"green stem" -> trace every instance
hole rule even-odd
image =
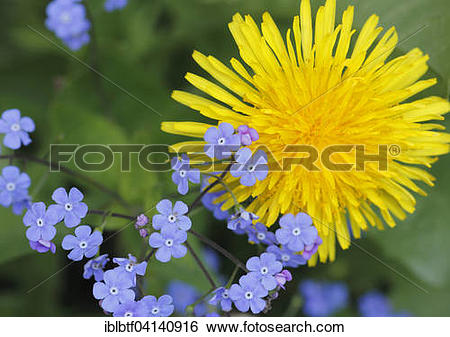
[[[185,244],[187,248],[191,254],[205,276],[212,287],[214,289],[218,288],[217,287],[212,277],[203,263],[197,255],[189,243],[186,240]]]
[[[239,206],[239,203],[235,195],[228,186],[223,180],[219,175],[219,177],[215,175],[207,173],[203,173],[203,174],[211,177],[217,179],[216,182],[218,181],[218,183],[222,185],[231,196],[233,199],[234,203],[234,207]]]
[[[212,288],[193,303],[185,308],[186,313],[191,314],[193,313],[195,306],[202,302],[204,299],[214,291],[216,290],[216,288]]]
[[[214,241],[210,239],[191,229],[187,232],[197,237],[198,239],[212,248],[226,257],[236,265],[244,271],[247,272],[245,265],[237,258],[224,248],[222,247]],[[108,216],[121,218],[129,220],[135,220],[136,217],[118,213],[109,213]],[[100,210],[89,210],[89,214],[105,215],[108,212]]]
[[[93,214],[105,216],[106,215],[108,216],[121,218],[129,220],[136,220],[136,217],[118,213],[113,213],[108,211],[98,210],[94,210],[90,209],[88,212],[88,214]]]
[[[41,176],[38,182],[30,194],[33,197],[41,190],[47,180],[49,176],[49,172],[47,171]]]
[[[227,173],[230,170],[231,166],[230,164],[221,174],[219,177],[215,176],[214,176],[217,180],[204,189],[199,195],[192,203],[187,214],[186,215],[199,203],[204,195],[210,191],[213,187],[217,185],[220,181]]]
[[[248,272],[248,271],[245,265],[237,258],[224,248],[222,247],[214,241],[202,235],[191,229],[188,232],[192,234],[198,238],[200,240],[211,247],[212,248],[226,257],[231,261],[237,266],[243,270],[243,271]]]
[[[103,216],[102,221],[102,223],[100,227],[99,228],[100,232],[104,233],[103,232],[106,225],[106,220],[109,215],[110,217],[111,212],[110,211],[106,211]]]
[[[225,287],[225,288],[229,288],[233,282],[239,269],[239,266],[236,265]]]
[[[50,161],[32,156],[20,154],[13,154],[11,155],[0,155],[0,160],[5,159],[11,160],[16,159],[20,159],[25,161],[37,163],[45,166],[56,171],[60,170],[59,171],[76,178],[87,182],[101,191],[110,196],[119,202],[123,207],[129,208],[130,205],[116,192],[112,190],[88,176],[79,173],[66,167]]]

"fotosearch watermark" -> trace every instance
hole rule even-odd
[[[203,145],[191,144],[175,148],[166,144],[82,144],[50,144],[50,170],[57,173],[64,164],[72,162],[80,170],[88,172],[103,172],[108,170],[119,163],[121,172],[130,172],[137,167],[149,172],[167,172],[171,170],[171,159],[175,157],[182,158],[182,154],[188,154],[190,160],[189,166],[198,168],[205,172],[214,172],[221,171],[226,164],[240,165],[235,168],[249,169],[253,171],[267,170],[267,163],[271,172],[288,172],[299,166],[311,172],[326,170],[338,172],[365,171],[367,163],[376,163],[378,171],[388,171],[389,161],[400,155],[401,149],[399,145],[393,144],[381,144],[376,146],[376,150],[368,151],[366,146],[362,144],[342,144],[330,145],[320,150],[311,145],[303,144],[285,145],[282,150],[275,153],[267,146],[262,144],[253,149],[253,154],[251,158],[240,159],[235,147],[223,145],[207,145],[213,147],[214,157],[221,160],[213,160],[206,156]],[[134,165],[137,161],[138,166]]]

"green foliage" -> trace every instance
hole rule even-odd
[[[51,143],[100,144],[128,144],[173,143],[183,138],[162,133],[159,129],[161,120],[200,120],[198,114],[170,100],[170,90],[189,87],[183,77],[187,71],[200,71],[191,59],[193,49],[216,56],[225,63],[238,54],[227,27],[233,13],[251,14],[258,23],[264,11],[269,11],[283,30],[288,28],[299,9],[299,0],[151,0],[131,1],[125,10],[107,14],[102,8],[102,1],[89,1],[89,8],[94,20],[94,38],[89,46],[71,56],[48,41],[63,46],[44,26],[46,1],[21,1],[0,2],[0,77],[0,111],[15,106],[35,119],[37,126],[32,146],[23,151],[44,158]],[[351,286],[353,299],[371,288],[379,288],[391,295],[397,308],[409,310],[417,315],[450,315],[446,290],[450,285],[450,267],[446,260],[450,253],[449,237],[450,161],[448,156],[441,159],[432,170],[438,181],[428,197],[418,199],[416,212],[395,228],[381,232],[370,231],[365,240],[360,240],[347,251],[339,253],[336,263],[295,271],[296,280],[308,277],[344,280]],[[102,314],[90,294],[91,283],[81,279],[81,263],[67,267],[68,260],[59,246],[57,256],[38,256],[30,251],[21,219],[5,209],[0,208],[0,285],[0,315],[81,315]],[[426,77],[439,76],[439,85],[426,93],[447,96],[450,71],[448,60],[450,23],[443,13],[447,12],[448,0],[358,0],[338,0],[338,13],[350,4],[355,5],[355,27],[360,28],[369,15],[376,13],[385,29],[395,24],[400,38],[398,53],[418,47],[430,56],[431,71]],[[131,173],[121,173],[118,159],[108,172],[90,173],[90,177],[118,192],[131,206],[126,208],[83,181],[61,174],[46,175],[44,167],[30,163],[22,167],[31,175],[34,200],[49,202],[52,191],[59,186],[81,186],[91,208],[98,208],[131,214],[148,209],[151,217],[156,201],[176,191],[168,173],[157,174],[143,170],[133,158]],[[169,264],[155,263],[149,272],[147,288],[152,294],[162,294],[168,280],[175,278],[188,282],[200,289],[210,289],[207,282],[190,256]],[[130,252],[140,257],[146,248],[128,220],[107,218],[105,237],[109,237],[114,229],[121,232],[107,240],[108,249],[116,256]],[[218,240],[243,260],[256,252],[241,239],[225,234],[223,223],[213,221],[209,214],[203,211],[195,215],[194,224],[197,229]],[[297,288],[290,286],[287,294],[274,303],[273,314],[298,313]],[[425,293],[363,252],[358,245],[430,292]],[[101,225],[102,216],[89,216],[86,221],[95,226]],[[223,258],[221,271],[227,275],[231,274],[232,266]],[[28,294],[24,293],[56,272],[59,273]],[[80,62],[78,58],[105,76],[101,77]],[[194,249],[200,253],[200,244],[193,240]],[[323,2],[313,0],[313,10]],[[289,307],[289,298],[295,298],[297,302]],[[69,168],[77,170],[73,163],[68,163]]]

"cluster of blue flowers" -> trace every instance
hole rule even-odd
[[[46,243],[52,247],[51,251],[55,251],[55,245],[50,241],[55,236],[56,232],[54,225],[59,222],[64,221],[65,225],[70,228],[76,227],[74,234],[67,234],[62,241],[62,249],[70,251],[68,258],[75,261],[81,261],[84,257],[89,259],[84,266],[83,278],[88,279],[94,277],[95,282],[93,289],[94,298],[100,301],[100,305],[106,313],[111,313],[116,317],[122,316],[131,317],[163,317],[171,315],[174,309],[172,296],[164,295],[159,298],[149,295],[136,300],[137,277],[146,275],[147,261],[139,261],[130,253],[127,258],[113,258],[112,261],[117,267],[106,271],[106,266],[110,260],[107,254],[99,255],[99,248],[103,241],[103,237],[100,231],[96,230],[93,233],[91,227],[87,225],[80,225],[81,219],[85,217],[88,211],[87,205],[82,202],[83,196],[79,189],[73,188],[68,193],[62,188],[58,188],[51,197],[57,203],[49,206],[45,211],[45,204],[41,202],[33,204],[31,208],[24,217],[24,223],[30,227],[27,231],[27,237],[30,241],[30,245],[36,241],[40,244]],[[136,227],[141,230],[148,222],[148,218],[142,214],[137,218]],[[50,250],[41,249],[42,252]]]
[[[31,178],[25,173],[21,172],[18,167],[10,165],[3,168],[0,178],[0,204],[4,207],[12,207],[13,213],[18,215],[22,214],[23,210],[29,208],[31,204],[31,198],[28,191],[31,184]],[[0,134],[4,134],[3,143],[5,147],[13,150],[17,150],[23,146],[29,145],[32,141],[29,134],[35,130],[35,125],[32,119],[28,117],[22,117],[21,112],[17,109],[10,109],[3,112],[0,121]]]
[[[272,232],[262,223],[258,221],[258,216],[246,210],[244,206],[237,203],[233,214],[221,209],[223,202],[216,202],[226,191],[216,191],[203,194],[201,200],[205,207],[212,212],[217,219],[227,220],[227,228],[238,234],[247,234],[249,243],[266,246],[265,253],[249,258],[246,263],[247,273],[239,278],[238,283],[220,281],[224,285],[214,290],[207,303],[195,288],[180,281],[172,281],[167,288],[167,294],[158,298],[150,295],[137,298],[138,277],[145,277],[148,260],[140,261],[130,253],[127,258],[112,257],[113,269],[106,269],[111,260],[107,254],[98,254],[104,238],[100,230],[94,230],[88,225],[81,223],[88,213],[88,206],[83,202],[84,194],[74,186],[68,192],[62,187],[56,189],[51,197],[54,203],[48,206],[43,202],[32,203],[28,191],[31,181],[28,175],[15,166],[3,167],[0,179],[0,204],[6,207],[12,206],[13,212],[20,214],[27,209],[22,221],[27,228],[26,235],[31,248],[39,253],[56,252],[56,246],[53,240],[57,234],[56,225],[61,222],[68,228],[74,228],[74,233],[64,236],[61,247],[68,252],[68,258],[74,261],[88,260],[84,265],[83,278],[88,279],[94,278],[93,294],[104,311],[117,317],[122,316],[155,317],[169,316],[174,312],[185,313],[187,307],[191,307],[195,316],[219,316],[219,312],[230,312],[233,307],[242,312],[260,313],[270,308],[271,302],[292,278],[291,272],[283,268],[296,268],[307,263],[322,242],[311,218],[306,213],[286,214],[279,219],[279,228]],[[156,206],[158,214],[153,215],[150,227],[148,217],[142,213],[136,218],[135,227],[142,239],[148,237],[148,243],[158,261],[165,263],[174,258],[183,258],[186,254],[187,233],[192,227],[188,206],[182,201],[173,202],[164,198]],[[258,139],[257,131],[241,125],[236,132],[230,124],[223,123],[217,128],[209,128],[205,135],[205,153],[212,158],[225,158],[234,156],[236,162],[230,168],[230,173],[245,186],[251,186],[268,175],[267,158],[264,153],[252,153],[247,146]],[[343,283],[317,282],[305,279],[298,288],[304,300],[303,312],[310,316],[326,316],[334,314],[348,305],[348,289]],[[4,111],[0,120],[0,133],[4,133],[3,143],[5,147],[16,150],[31,143],[29,133],[35,130],[34,122],[28,117],[22,117],[18,109]],[[395,316],[408,314],[394,311],[388,298],[375,290],[359,297],[358,308],[362,316]],[[184,196],[189,190],[189,183],[200,183],[200,169],[190,167],[188,155],[172,160],[173,173],[171,178],[178,186],[178,192]],[[208,265],[218,273],[218,263],[215,254],[204,254],[208,259]],[[211,176],[206,176],[202,183],[202,192],[211,184]]]
[[[205,132],[204,139],[207,143],[204,148],[205,154],[212,159],[215,158],[219,160],[229,158],[235,152],[235,162],[231,167],[230,172],[233,177],[240,178],[240,183],[245,186],[252,186],[256,184],[257,180],[264,180],[268,173],[267,156],[263,150],[257,150],[254,154],[248,146],[260,138],[256,130],[245,125],[240,125],[236,131],[230,123],[223,122],[217,127],[211,127]]]
[[[74,261],[80,261],[84,258],[90,259],[85,263],[83,276],[86,280],[94,277],[96,282],[93,288],[94,297],[100,300],[100,305],[106,312],[111,313],[115,316],[146,316],[153,317],[168,316],[172,314],[174,310],[172,296],[164,295],[159,298],[152,296],[145,296],[135,302],[136,277],[146,275],[147,261],[138,262],[136,258],[130,254],[127,258],[112,258],[116,268],[105,271],[105,267],[109,261],[108,254],[99,255],[99,249],[103,241],[103,236],[100,230],[93,230],[90,226],[81,223],[88,213],[88,206],[83,202],[84,194],[74,186],[68,192],[62,187],[56,189],[51,197],[54,202],[47,207],[44,202],[38,202],[32,203],[28,191],[31,184],[30,177],[15,166],[10,165],[3,168],[0,178],[0,204],[5,207],[12,206],[13,212],[19,215],[26,209],[23,222],[27,229],[25,234],[31,248],[39,253],[56,252],[56,246],[53,240],[57,233],[56,225],[63,222],[67,228],[74,228],[74,234],[69,234],[64,237],[61,245],[63,249],[69,251],[68,258]],[[35,131],[34,123],[30,117],[21,117],[20,110],[12,109],[4,111],[0,122],[0,133],[4,134],[3,143],[5,147],[15,150],[32,143],[28,133]],[[172,221],[186,235],[185,230],[189,229],[191,225],[190,219],[182,215],[187,212],[187,205],[177,201],[172,212],[176,218]],[[148,232],[145,227],[148,223],[148,218],[142,214],[136,218],[136,227],[142,237],[146,237]],[[154,228],[160,228],[165,224],[163,220],[156,218]],[[169,210],[166,203],[162,202],[159,208],[162,213]],[[159,257],[165,254],[156,252]],[[173,253],[174,257],[181,254]]]
[[[184,203],[178,200],[173,207],[172,202],[166,199],[165,199],[159,202],[156,207],[159,213],[154,216],[152,220],[152,225],[155,230],[159,231],[151,234],[149,238],[149,244],[152,248],[157,249],[155,255],[156,259],[162,262],[168,262],[172,257],[177,258],[181,258],[185,256],[187,251],[186,247],[182,244],[187,240],[187,232],[191,227],[192,223],[188,216],[184,215],[188,213],[188,206]]]
[[[171,295],[163,295],[159,299],[151,295],[136,299],[137,278],[145,276],[148,260],[153,254],[158,261],[165,263],[174,258],[183,258],[187,252],[186,243],[187,233],[192,227],[188,206],[182,201],[161,200],[156,206],[158,213],[154,215],[150,227],[148,217],[142,213],[136,218],[135,227],[143,238],[149,236],[148,243],[152,251],[143,262],[130,254],[127,258],[113,258],[114,268],[106,270],[110,259],[107,254],[99,254],[103,238],[101,230],[93,230],[91,226],[81,223],[88,213],[88,206],[83,202],[84,194],[74,186],[68,192],[61,187],[55,190],[51,197],[54,202],[47,207],[43,202],[31,203],[23,218],[30,247],[40,253],[50,252],[55,253],[56,245],[52,242],[57,233],[56,225],[63,222],[67,228],[73,228],[75,233],[64,236],[61,247],[69,252],[67,257],[74,261],[89,259],[84,265],[83,277],[87,279],[94,278],[93,294],[105,312],[118,316],[169,316],[176,310],[180,313],[202,296],[192,291],[186,292],[187,300],[183,301],[181,295],[177,295],[175,304]],[[321,241],[310,217],[304,213],[284,215],[279,221],[280,227],[274,233],[258,221],[258,217],[239,204],[235,205],[236,212],[232,215],[220,209],[221,203],[216,204],[214,200],[223,195],[224,191],[204,193],[210,181],[204,181],[202,201],[217,217],[227,221],[227,228],[238,234],[247,234],[250,243],[267,246],[262,255],[250,257],[246,263],[247,272],[235,284],[230,279],[226,285],[215,290],[208,302],[215,307],[214,312],[206,313],[206,303],[199,302],[193,309],[196,315],[218,316],[217,311],[229,312],[233,306],[242,312],[260,313],[269,308],[271,302],[293,277],[285,267],[297,267],[303,264],[316,252]],[[258,139],[257,131],[242,125],[236,130],[229,124],[223,123],[217,128],[210,128],[204,138],[209,140],[205,148],[206,154],[218,158],[234,156],[237,160],[230,168],[230,173],[240,179],[241,185],[250,186],[267,176],[268,168],[266,155],[258,151],[253,155],[247,146]],[[28,195],[29,177],[13,165],[3,169],[0,179],[0,203],[8,207],[26,199],[31,200]],[[34,131],[34,123],[27,117],[21,118],[18,110],[9,110],[4,113],[0,122],[0,131],[6,134],[4,141],[5,146],[16,149],[31,142],[27,132]],[[188,155],[172,160],[173,173],[172,179],[178,186],[178,192],[184,196],[189,190],[189,183],[200,183],[200,169],[190,167]],[[175,283],[168,289],[168,293],[179,293],[180,284]],[[218,150],[216,146],[228,147],[226,151]]]
[[[84,196],[77,188],[72,187],[67,195],[65,188],[59,188],[53,192],[52,198],[56,203],[48,207],[42,202],[37,202],[32,204],[23,217],[23,223],[27,227],[26,236],[30,243],[31,248],[41,253],[49,251],[55,253],[56,247],[52,241],[56,234],[56,230],[55,225],[64,221],[66,227],[70,228],[78,226],[83,218],[87,215],[88,209],[87,205],[82,201]],[[68,257],[73,260],[78,261],[85,256],[89,258],[97,254],[98,248],[103,240],[101,233],[97,231],[91,234],[92,230],[89,226],[79,226],[75,231],[76,236],[68,235],[63,239],[62,246],[64,250],[71,250]]]
[[[192,167],[188,154],[171,159],[172,179],[180,195],[187,195],[191,184],[201,184],[201,202],[218,220],[226,220],[228,229],[239,235],[247,235],[249,242],[263,248],[261,255],[249,257],[245,265],[246,273],[233,283],[235,276],[213,291],[206,303],[215,307],[211,313],[198,290],[180,281],[172,281],[167,288],[167,293],[159,297],[140,295],[139,281],[146,275],[149,259],[153,256],[162,263],[187,256],[187,233],[191,230],[192,222],[189,216],[190,208],[182,201],[161,200],[156,206],[158,213],[152,216],[151,226],[147,215],[141,214],[136,218],[135,227],[142,238],[148,238],[150,253],[142,261],[131,254],[126,257],[111,257],[107,254],[100,254],[100,248],[103,242],[102,228],[96,229],[82,222],[89,210],[82,192],[73,186],[69,191],[62,187],[56,188],[51,197],[54,203],[47,206],[44,202],[32,202],[28,190],[31,184],[30,176],[11,165],[3,168],[0,177],[0,204],[5,207],[11,207],[14,213],[21,214],[26,210],[22,221],[27,228],[25,234],[31,248],[39,253],[56,252],[55,238],[57,234],[56,224],[63,223],[68,228],[73,228],[73,234],[65,235],[60,246],[68,253],[67,258],[75,262],[87,259],[83,267],[83,279],[95,279],[92,293],[105,313],[118,317],[158,317],[169,316],[176,312],[183,314],[190,305],[196,316],[218,316],[220,312],[229,312],[235,307],[238,311],[258,314],[270,309],[271,302],[292,278],[291,272],[285,268],[296,268],[307,263],[323,243],[310,216],[303,212],[283,215],[279,220],[279,228],[272,232],[261,222],[257,216],[238,203],[231,191],[235,203],[233,213],[222,209],[224,202],[222,198],[228,191],[218,189],[205,193],[208,186],[221,180],[226,171],[207,174],[202,182],[200,168]],[[243,186],[250,187],[267,178],[269,170],[267,153],[259,149],[253,150],[249,147],[259,139],[258,131],[246,125],[234,126],[223,121],[216,127],[209,127],[204,134],[204,154],[213,160],[220,161],[231,158],[232,162],[226,170]],[[89,42],[91,25],[86,7],[81,0],[51,0],[46,9],[46,26],[72,50],[78,50]],[[344,283],[320,282],[305,280],[298,286],[304,300],[303,312],[310,316],[326,316],[334,314],[348,305],[349,297],[348,290]],[[4,134],[3,143],[5,147],[16,150],[31,143],[29,133],[35,130],[34,121],[28,117],[22,117],[18,109],[4,111],[0,120],[0,133]],[[381,293],[375,291],[362,295],[357,302],[362,316],[391,316],[396,315],[389,300]],[[109,12],[124,8],[129,0],[106,0],[103,7]],[[208,264],[217,272],[216,259],[213,253]]]
[[[56,203],[51,205],[47,208],[43,202],[34,203],[24,216],[23,222],[28,227],[26,234],[32,248],[41,253],[49,251],[55,253],[56,245],[51,241],[56,235],[56,224],[63,221],[67,228],[75,228],[74,235],[68,234],[62,239],[62,248],[69,251],[68,258],[74,261],[80,261],[84,258],[90,259],[85,263],[83,276],[86,280],[94,277],[96,282],[93,287],[93,296],[100,301],[100,305],[105,312],[118,316],[160,317],[171,315],[174,309],[171,296],[163,295],[158,299],[153,296],[146,296],[136,301],[136,294],[134,289],[137,285],[137,276],[144,276],[147,268],[147,261],[138,262],[133,255],[129,254],[128,258],[113,258],[112,260],[116,267],[109,270],[105,270],[107,264],[110,260],[107,254],[99,255],[99,248],[103,241],[102,233],[97,230],[93,231],[89,225],[80,225],[81,221],[88,213],[88,206],[82,201],[84,196],[77,188],[73,187],[68,194],[64,188],[59,188],[53,193],[52,198]],[[136,222],[138,227],[146,226],[146,216],[140,215]]]
[[[172,296],[164,295],[158,298],[150,295],[145,296],[136,302],[135,298],[136,294],[131,288],[135,286],[136,278],[136,274],[140,275],[144,275],[147,264],[146,261],[136,265],[136,259],[130,255],[130,259],[123,259],[114,262],[120,265],[113,269],[105,271],[102,276],[102,281],[98,281],[94,284],[93,291],[94,297],[100,300],[101,306],[106,312],[112,312],[114,317],[166,317],[171,315],[174,309]]]
[[[214,214],[215,219],[222,220],[227,219],[227,228],[238,234],[246,234],[250,243],[267,245],[267,252],[274,254],[282,262],[284,267],[291,267],[295,268],[306,263],[316,252],[322,241],[318,234],[317,230],[312,224],[312,220],[306,213],[292,214],[286,214],[280,220],[280,228],[273,234],[264,224],[257,222],[258,216],[245,210],[241,205],[235,205],[236,211],[231,216],[228,211],[222,210],[223,202],[215,203],[226,191],[214,191],[203,196],[202,201],[203,205]],[[236,131],[232,125],[224,122],[217,127],[210,127],[205,134],[204,139],[207,143],[204,149],[205,153],[211,158],[221,159],[228,158],[234,154],[236,162],[230,167],[230,172],[233,177],[239,178],[240,183],[245,186],[252,186],[259,180],[264,180],[268,174],[267,156],[262,150],[258,150],[254,153],[247,147],[260,138],[257,131],[245,125],[240,125]],[[206,188],[212,178],[208,178],[203,184],[202,189]],[[185,154],[183,161],[188,163],[189,159]],[[195,171],[197,176],[199,175],[198,169],[188,168]],[[175,183],[179,184],[174,178]]]
[[[136,294],[133,289],[137,284],[137,276],[144,276],[147,268],[147,261],[138,262],[134,256],[129,254],[128,258],[114,258],[113,262],[118,266],[107,271],[103,271],[109,260],[105,254],[87,262],[84,267],[84,278],[90,278],[94,276],[96,282],[93,287],[93,294],[96,299],[100,300],[101,307],[107,312],[112,313],[116,317],[166,317],[171,315],[174,311],[173,298],[169,295],[164,295],[158,298],[154,296],[148,295],[136,301]]]
[[[253,156],[251,151],[247,146],[258,140],[259,136],[256,130],[245,125],[240,125],[236,131],[230,123],[223,122],[217,127],[211,127],[205,132],[204,139],[207,143],[204,148],[205,154],[212,159],[215,158],[219,160],[229,158],[235,151],[235,158],[236,162],[230,167],[230,173],[235,177],[239,177],[242,185],[251,186],[255,184],[257,180],[264,180],[268,173],[267,158],[266,154],[260,149]],[[243,229],[256,218],[253,214],[246,212],[240,207],[238,212],[231,217],[228,211],[222,209],[223,202],[219,203],[213,202],[225,193],[224,191],[206,193],[202,198],[202,202],[205,207],[213,213],[215,218],[222,220],[228,219],[228,228],[239,234],[244,234]],[[202,183],[202,189],[205,189],[213,178],[206,177]],[[239,225],[243,221],[243,228]],[[216,178],[219,173],[216,173]]]
[[[72,51],[77,51],[90,42],[90,36],[89,31],[91,28],[91,24],[87,17],[86,7],[82,2],[82,0],[52,0],[47,6],[46,11],[47,17],[45,23],[46,27],[65,43]],[[127,4],[128,0],[106,0],[104,4],[105,10],[109,12],[124,8]]]
[[[72,50],[77,51],[83,46],[90,42],[90,38],[89,31],[91,27],[91,24],[87,18],[85,6],[81,2],[80,0],[54,0],[49,3],[46,9],[47,17],[45,23],[47,28],[51,31],[67,45]]]
[[[296,268],[301,265],[305,265],[310,258],[317,252],[318,248],[322,242],[317,230],[313,225],[312,219],[305,213],[299,213],[295,215],[289,213],[280,218],[279,222],[280,228],[273,233],[263,224],[259,222],[253,225],[253,222],[258,220],[258,217],[254,214],[241,209],[232,216],[228,218],[228,228],[232,230],[237,234],[247,234],[249,242],[256,244],[262,244],[267,246],[266,251],[275,255],[280,262],[286,267]]]
[[[275,255],[271,253],[264,253],[259,256],[255,256],[248,259],[246,266],[248,273],[240,277],[238,284],[232,284],[230,288],[222,287],[215,290],[214,294],[209,303],[214,305],[218,305],[222,311],[227,312],[232,309],[232,303],[240,312],[246,312],[250,310],[255,314],[262,312],[268,305],[266,297],[276,298],[278,290],[283,287],[286,282],[293,280],[290,272],[286,270],[282,270],[282,263],[278,261]]]
[[[258,150],[254,153],[246,146],[251,145],[252,141],[256,141],[259,137],[257,131],[244,125],[235,130],[231,124],[224,122],[217,127],[211,127],[205,132],[204,139],[207,143],[204,148],[205,154],[212,159],[222,160],[230,157],[234,154],[235,162],[230,169],[230,173],[235,177],[239,177],[242,185],[247,186],[253,186],[259,180],[264,180],[268,173],[267,156],[264,151]],[[200,183],[200,170],[196,168],[191,168],[189,158],[185,153],[179,158],[177,157],[173,158],[171,164],[174,171],[172,175],[172,180],[178,187],[178,192],[183,195],[187,194],[189,190],[189,182],[196,184]]]
[[[239,278],[238,283],[227,285],[215,290],[209,303],[226,312],[231,311],[233,305],[241,312],[251,311],[255,315],[270,307],[270,301],[278,296],[278,292],[287,282],[292,280],[291,273],[283,267],[297,267],[305,264],[317,250],[322,241],[310,217],[306,213],[286,214],[280,220],[280,227],[275,233],[270,231],[263,223],[257,222],[258,216],[246,210],[242,205],[236,204],[234,215],[221,209],[223,202],[215,202],[226,192],[222,190],[205,193],[202,198],[202,204],[220,220],[227,220],[227,228],[238,234],[247,234],[249,243],[267,245],[266,251],[259,256],[252,256],[246,263],[247,273]],[[205,154],[212,159],[220,160],[233,157],[234,161],[229,168],[231,176],[239,179],[240,184],[244,186],[253,186],[258,181],[264,180],[268,175],[267,155],[261,150],[252,151],[248,146],[259,139],[257,131],[245,125],[240,125],[236,131],[231,124],[224,122],[215,127],[210,127],[203,136],[207,144],[203,147]],[[187,194],[189,190],[189,183],[200,183],[200,170],[190,166],[189,157],[184,153],[180,158],[172,158],[172,180],[178,187],[178,192],[183,195]],[[168,247],[164,247],[164,240],[170,240],[170,245],[174,245],[175,239],[174,231],[182,231],[183,227],[171,225],[171,236],[163,237],[161,233],[152,234],[150,241],[152,247],[165,248],[163,262],[169,259],[171,254]],[[172,216],[172,223],[177,218],[168,201],[164,201],[166,205],[166,210],[153,218],[153,225],[156,230],[155,223],[163,222],[167,226],[167,217]],[[217,172],[214,177],[207,176],[202,183],[202,192],[215,180],[220,179],[221,172]],[[178,234],[179,246],[187,236]],[[154,234],[158,245],[152,243],[151,239]],[[191,224],[189,220],[189,226],[184,228],[190,228]],[[187,208],[182,211],[187,213]]]
[[[233,303],[240,312],[246,312],[250,309],[252,313],[257,314],[263,311],[268,305],[271,299],[277,298],[279,289],[284,289],[284,285],[292,279],[292,275],[285,267],[291,267],[295,268],[306,263],[318,247],[320,240],[316,230],[312,225],[312,221],[305,217],[303,212],[294,217],[291,213],[286,215],[280,221],[281,228],[274,233],[270,232],[263,224],[259,223],[253,226],[254,215],[245,214],[240,220],[236,228],[249,233],[249,240],[254,243],[268,245],[266,252],[248,259],[246,266],[249,272],[239,279],[239,284],[234,284],[229,288],[221,287],[215,291],[214,295],[209,304],[219,305],[223,311],[230,311]],[[280,242],[284,245],[279,246]]]

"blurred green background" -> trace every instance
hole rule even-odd
[[[45,157],[50,143],[101,144],[142,143],[173,143],[184,138],[164,134],[159,129],[161,120],[200,120],[199,114],[170,100],[170,90],[184,88],[192,90],[183,79],[187,70],[203,74],[190,57],[194,49],[213,55],[226,62],[238,53],[226,26],[235,12],[250,13],[258,22],[264,10],[270,11],[282,30],[286,30],[299,10],[299,0],[131,0],[124,10],[111,13],[104,12],[102,0],[87,1],[93,19],[92,42],[74,55],[90,65],[160,113],[161,117],[113,85],[101,79],[75,59],[39,35],[36,30],[59,45],[63,45],[44,26],[46,1],[28,0],[1,0],[0,8],[0,111],[16,107],[36,121],[37,129],[32,135],[33,144],[20,152]],[[450,315],[450,242],[450,169],[450,156],[445,156],[436,163],[432,170],[438,181],[427,198],[418,198],[416,213],[393,229],[382,232],[371,231],[357,244],[428,291],[422,291],[353,244],[348,251],[338,251],[337,262],[312,268],[303,267],[295,271],[295,280],[310,278],[345,281],[351,289],[352,307],[339,315],[357,315],[353,305],[359,295],[371,289],[381,290],[391,298],[396,309],[408,310],[414,315]],[[65,252],[59,247],[56,255],[35,253],[29,248],[21,218],[13,215],[10,210],[0,208],[0,315],[62,316],[102,314],[91,294],[92,281],[81,279],[82,263],[68,264]],[[364,0],[356,1],[338,0],[338,14],[351,3],[356,6],[354,27],[359,29],[370,14],[377,13],[384,28],[396,25],[399,35],[398,54],[417,46],[430,55],[430,71],[427,77],[438,76],[439,84],[419,96],[437,95],[448,97],[450,23],[447,0]],[[117,164],[109,172],[90,174],[93,178],[115,190],[133,206],[124,208],[85,182],[60,174],[48,174],[46,168],[35,164],[16,162],[31,176],[33,199],[49,203],[52,191],[60,186],[77,186],[81,188],[90,207],[132,213],[150,208],[163,196],[176,191],[169,174],[145,173],[133,159],[132,173],[121,173]],[[174,278],[188,282],[200,289],[208,289],[208,284],[191,257],[187,257],[169,264],[152,263],[148,270],[147,290],[154,295],[161,295],[168,281]],[[232,235],[205,210],[193,215],[194,227],[218,241],[243,260],[256,253],[244,238]],[[130,226],[106,242],[102,250],[116,257],[130,253],[141,255],[142,241]],[[272,315],[283,315],[291,303],[291,313],[301,315],[296,285],[288,285],[288,294],[273,303]],[[107,219],[105,236],[126,225],[126,221]],[[221,273],[228,276],[233,268],[227,260],[221,260]],[[103,219],[90,215],[85,222],[98,226]],[[323,2],[313,0],[313,12]],[[193,245],[200,252],[200,243],[193,241]],[[57,242],[61,241],[63,234],[59,233]]]

